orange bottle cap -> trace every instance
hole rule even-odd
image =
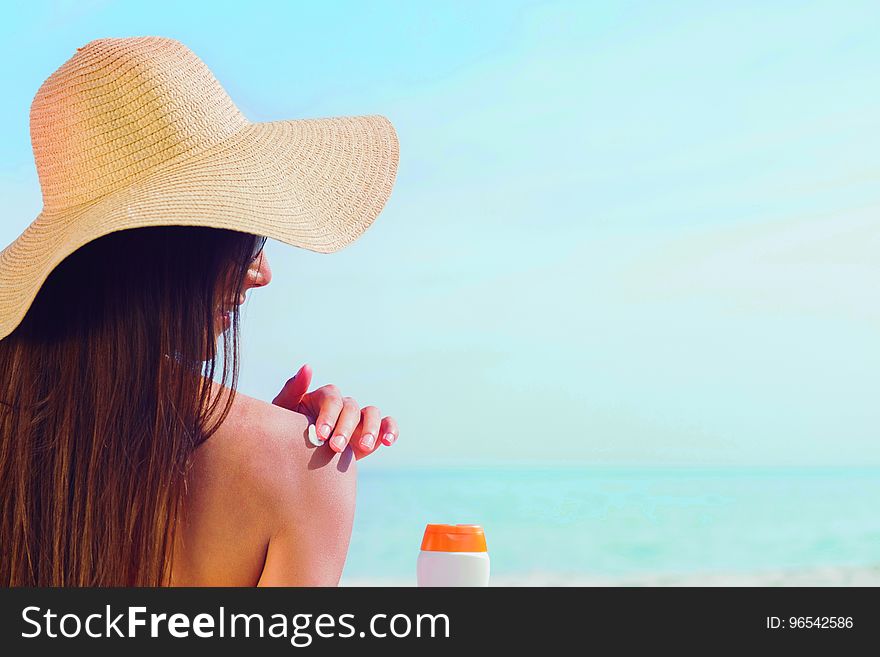
[[[487,548],[484,531],[480,525],[464,524],[427,524],[420,550],[427,551],[456,552],[486,552]]]

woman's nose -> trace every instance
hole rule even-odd
[[[263,287],[271,282],[272,275],[267,256],[263,253],[257,260],[257,266],[250,269],[247,281],[247,287]]]

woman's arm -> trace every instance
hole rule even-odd
[[[197,449],[193,468],[188,477],[183,516],[177,538],[172,576],[173,585],[203,586],[304,585],[337,585],[344,565],[354,517],[357,471],[351,448],[337,454],[326,445],[315,447],[308,439],[308,417],[239,393],[228,418],[217,432]]]
[[[258,582],[258,586],[337,586],[345,564],[354,518],[356,494],[356,460],[350,447],[341,453],[334,453],[328,445],[314,447],[292,437],[289,428],[282,428],[277,438],[280,453],[273,465],[274,472],[265,478],[268,517],[271,529],[264,566]]]

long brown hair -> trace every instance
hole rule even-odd
[[[236,231],[186,226],[161,226],[114,232],[91,242],[71,254],[51,272],[20,325],[0,345],[0,584],[10,586],[155,586],[169,583],[174,536],[194,449],[213,434],[231,410],[238,378],[239,330],[238,295],[260,238]],[[218,352],[214,329],[218,302],[231,312],[232,324],[223,334],[221,390],[230,390],[218,416],[222,395],[211,396]]]

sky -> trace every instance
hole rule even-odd
[[[274,272],[271,285],[249,293],[243,320],[240,391],[270,401],[303,362],[313,365],[313,387],[328,384],[398,420],[401,440],[360,463],[361,469],[481,464],[833,466],[880,465],[880,164],[879,14],[873,2],[608,3],[592,2],[247,2],[31,2],[8,6],[0,32],[0,125],[0,190],[4,203],[0,242],[8,244],[37,216],[42,204],[29,136],[29,106],[41,82],[87,41],[103,37],[158,35],[179,39],[201,57],[251,122],[383,113],[397,128],[401,152],[395,191],[381,215],[361,238],[341,252],[320,255],[270,240],[265,250]]]

